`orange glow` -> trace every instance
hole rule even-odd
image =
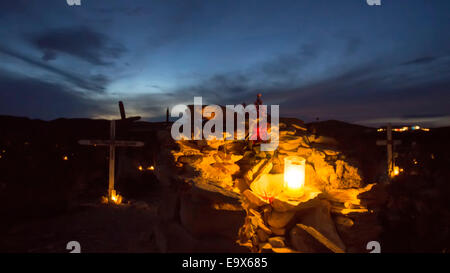
[[[294,196],[299,196],[303,195],[303,190],[305,183],[305,164],[306,160],[304,158],[295,156],[289,156],[285,158],[284,175],[285,190],[289,195]]]
[[[394,166],[393,171],[392,169],[390,176],[391,174],[391,178],[392,177],[398,176],[402,171],[403,173],[403,169],[398,167],[399,166]]]
[[[67,161],[69,159],[67,158],[69,157],[65,156],[63,158],[64,161]]]
[[[397,166],[395,166],[393,171],[393,175],[395,176],[399,174],[400,172],[399,167]]]
[[[123,197],[121,195],[117,194],[115,190],[113,190],[111,194],[110,201],[111,202],[115,204],[121,204],[122,202]]]
[[[146,170],[150,170],[153,171],[154,170],[154,166],[150,166],[146,168],[148,169]]]
[[[143,167],[140,165],[138,168],[139,171],[143,171]]]

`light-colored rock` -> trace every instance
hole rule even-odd
[[[245,173],[243,177],[246,182],[250,185],[256,177],[258,171],[261,167],[261,166],[267,162],[267,160],[263,159],[257,162]],[[245,159],[245,154],[244,157]]]
[[[253,209],[248,210],[250,211],[251,215],[249,215],[251,221],[253,225],[253,226],[257,227],[261,229],[268,234],[272,234],[272,232],[269,227],[266,226],[262,216],[260,213]]]
[[[256,207],[259,207],[264,205],[268,203],[265,201],[253,192],[250,190],[245,190],[243,194],[247,199],[250,203]]]
[[[178,162],[185,164],[194,165],[200,164],[203,160],[203,156],[201,155],[183,155],[178,158]]]
[[[272,247],[269,243],[265,242],[261,243],[260,242],[259,248],[262,253],[271,253],[272,251]]]
[[[354,225],[354,221],[351,218],[343,216],[337,215],[339,216],[334,217],[334,220],[337,225],[339,225],[349,228],[347,227],[352,227]]]
[[[367,192],[371,190],[375,184],[368,184],[368,185],[362,188],[339,189],[330,189],[323,193],[323,197],[331,201],[343,204],[344,208],[354,208],[351,206],[358,206],[361,204],[361,200],[357,197],[361,194]]]
[[[243,193],[247,190],[249,189],[249,185],[241,178],[237,178],[235,181],[234,186],[234,190],[239,193]]]
[[[316,198],[321,192],[321,191],[313,187],[307,187],[305,186],[303,195],[297,198],[292,198],[287,195],[283,192],[278,195],[272,202],[271,204],[275,211],[281,212],[292,211],[290,210],[299,211],[308,209],[317,205],[316,203],[319,202]]]
[[[295,123],[291,124],[291,127],[292,125],[295,129],[303,131],[307,131],[307,128],[305,126],[301,126],[297,124],[293,124]]]
[[[264,175],[269,174],[273,167],[272,160],[267,160],[261,167],[253,176],[253,182],[258,180]]]
[[[254,181],[250,186],[251,189],[254,193],[267,202],[271,201],[278,195],[282,192],[283,188],[283,175],[281,174],[271,175],[273,174],[263,174],[259,179]]]
[[[225,144],[225,141],[223,140],[206,140],[207,145],[212,148],[217,150],[219,146],[221,146]]]
[[[299,147],[300,143],[300,141],[285,141],[281,140],[279,143],[279,149],[282,151],[290,151],[295,150]]]
[[[295,214],[295,211],[280,212],[274,211],[273,211],[268,218],[268,224],[272,227],[278,228],[282,228],[286,226],[293,218]]]
[[[345,162],[342,160],[337,160],[335,164],[336,164],[336,172],[335,172],[337,176],[339,179],[343,178],[344,170],[345,166]]]
[[[341,185],[338,186],[341,188],[346,188],[361,187],[362,185],[362,179],[358,169],[355,167],[348,164],[345,165],[345,170],[342,181]]]
[[[286,247],[285,240],[285,238],[280,236],[275,236],[277,237],[270,237],[268,240],[269,244],[274,248],[282,248]]]
[[[326,149],[322,151],[328,156],[336,156],[340,153],[339,152],[335,150]]]
[[[312,153],[312,149],[310,148],[304,147],[302,146],[297,149],[297,153],[298,155],[306,158],[310,156]]]
[[[286,229],[284,228],[279,228],[271,227],[272,233],[275,235],[280,236],[284,236],[286,233]]]
[[[299,253],[299,252],[292,249],[290,248],[285,247],[281,248],[272,248],[272,251],[275,253]]]
[[[269,236],[268,234],[261,229],[258,229],[257,231],[257,235],[260,242],[266,242],[268,240]]]
[[[237,164],[221,163],[214,163],[210,166],[217,169],[219,170],[217,171],[223,172],[223,173],[232,175],[238,172],[239,171],[239,167]]]

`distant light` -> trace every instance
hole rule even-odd
[[[138,168],[139,171],[143,171],[143,167],[140,165]]]
[[[148,169],[146,170],[150,170],[153,171],[154,170],[154,166],[150,166],[146,168]]]
[[[394,166],[392,171],[391,173],[391,177],[393,177],[398,176],[402,171],[403,173],[403,169],[399,168],[398,166]]]
[[[415,159],[413,159],[413,162],[416,166],[418,163],[419,162]]]
[[[65,156],[63,158],[64,161],[67,161],[69,159],[67,158],[69,157]]]

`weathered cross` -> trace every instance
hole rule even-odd
[[[377,140],[376,143],[377,145],[382,146],[386,145],[387,147],[387,172],[389,177],[392,172],[394,167],[393,154],[393,147],[395,147],[395,145],[399,145],[401,144],[401,140],[393,140],[392,137],[392,128],[391,124],[388,124],[386,129],[387,135],[387,140]]]
[[[115,147],[140,147],[144,146],[144,142],[138,141],[134,141],[116,140],[115,136],[116,130],[116,120],[110,120],[110,140],[79,140],[78,143],[82,145],[103,146],[109,146],[109,175],[108,196],[109,200],[113,200],[115,193],[114,185],[115,183]],[[119,101],[119,107],[121,108],[121,112],[122,120],[129,120],[125,116],[123,108],[123,104]],[[134,118],[130,118],[130,120],[135,120],[140,118],[135,117]]]

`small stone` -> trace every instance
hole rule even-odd
[[[275,235],[280,236],[284,236],[286,233],[286,229],[284,228],[279,228],[271,227],[272,233]]]
[[[335,156],[339,154],[340,153],[334,150],[325,150],[323,151],[326,155],[331,156]]]
[[[305,253],[328,253],[331,251],[323,245],[313,237],[304,230],[296,226],[296,227],[292,228],[289,234],[290,242],[290,243],[295,250]]]
[[[234,186],[238,191],[239,192],[244,194],[245,191],[250,189],[249,188],[248,184],[243,180],[245,179],[239,178],[235,180]]]
[[[272,248],[272,251],[275,253],[298,253],[298,251],[296,251],[290,248],[284,247],[282,248]]]
[[[262,220],[262,216],[260,213],[253,209],[249,209],[250,213],[254,215],[252,216],[250,216],[253,225],[258,227],[268,234],[272,234],[272,232],[269,227],[266,226],[263,219]]]
[[[343,216],[336,216],[334,219],[336,224],[346,227],[352,227],[354,225],[354,221],[350,218]]]
[[[211,166],[226,174],[230,174],[232,175],[238,172],[239,171],[239,167],[237,164],[219,163],[215,163],[211,165]]]
[[[190,156],[181,156],[178,158],[178,162],[186,164],[191,164],[189,165],[197,164],[201,162],[203,158],[201,155],[192,155]]]
[[[135,203],[134,202],[132,206],[135,208],[139,210],[146,210],[150,209],[150,207],[146,202],[142,201],[139,201]]]
[[[308,147],[302,147],[302,146],[297,149],[297,152],[299,156],[308,157],[311,155],[312,151],[312,149]]]
[[[278,174],[274,175],[270,174],[264,174],[261,176],[250,185],[251,190],[261,198],[268,202],[270,201],[282,192],[283,188],[283,174]]]
[[[282,228],[286,226],[293,218],[295,214],[295,212],[293,211],[281,212],[273,211],[269,217],[268,220],[268,224],[272,227],[278,228]]]
[[[280,236],[276,236],[278,237],[272,237],[268,239],[268,241],[273,248],[284,248],[286,246],[285,243],[285,238]]]
[[[270,234],[268,235],[272,234],[272,232],[262,221],[258,223],[258,227],[268,234]]]
[[[257,207],[263,206],[267,203],[265,202],[254,193],[250,190],[245,190],[243,194],[251,204]]]
[[[291,126],[298,130],[305,131],[307,131],[307,128],[305,126],[301,126],[297,124],[293,124],[295,123],[291,124]]]
[[[269,218],[273,209],[272,208],[270,205],[267,205],[263,207],[263,217],[265,222],[268,222],[268,218]]]
[[[336,229],[334,221],[331,219],[330,210],[331,204],[326,201],[322,201],[320,204],[301,216],[301,222],[296,225],[302,228],[306,227],[305,231],[309,232],[311,231],[310,235],[314,237],[329,248],[335,252],[338,251],[345,251],[345,246],[338,233]]]
[[[272,247],[269,243],[265,242],[267,243],[261,243],[260,242],[259,247],[262,253],[271,253],[272,251]]]
[[[257,231],[257,235],[260,242],[266,242],[268,240],[269,236],[268,234],[261,229],[258,229]]]

